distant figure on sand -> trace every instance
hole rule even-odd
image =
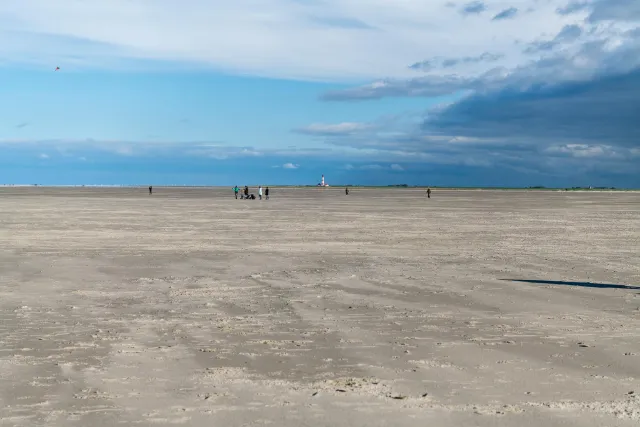
[[[262,200],[263,191],[262,186],[259,186],[258,193],[260,201],[261,200]]]
[[[151,196],[152,192],[152,186],[149,186],[149,193]]]
[[[427,195],[429,199],[431,195],[431,190],[429,187],[427,190]]]
[[[265,192],[266,200],[269,200],[269,187],[266,187]]]
[[[248,186],[245,186],[244,190],[244,194],[245,198],[248,198],[249,196],[249,191]]]
[[[348,197],[349,193],[349,188],[347,187],[345,187],[345,193]]]
[[[235,198],[238,199],[239,187],[238,189],[237,185],[232,189],[234,190]]]

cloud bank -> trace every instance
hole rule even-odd
[[[449,159],[492,167],[499,165],[511,167],[522,173],[535,172],[560,176],[569,170],[598,171],[625,175],[640,184],[640,120],[640,2],[623,0],[599,0],[591,2],[560,4],[555,11],[555,15],[571,17],[574,21],[557,30],[520,45],[523,53],[531,58],[511,67],[499,66],[471,75],[432,73],[438,66],[438,61],[428,60],[409,66],[422,71],[427,75],[411,78],[383,79],[364,85],[325,93],[321,100],[336,102],[374,100],[391,97],[426,97],[459,95],[458,97],[427,112],[419,128],[407,129],[403,137],[390,140],[373,135],[333,139],[333,143],[343,145],[384,147],[392,151],[401,150],[428,158]]]

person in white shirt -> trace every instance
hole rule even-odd
[[[259,195],[259,199],[262,200],[263,191],[261,186],[259,186],[258,195]]]

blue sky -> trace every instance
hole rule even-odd
[[[28,0],[5,0],[0,5],[0,183],[81,184],[176,184],[195,185],[315,184],[323,173],[330,184],[413,184],[473,186],[596,186],[640,187],[640,2],[629,0],[536,0],[471,2],[356,0],[239,0],[232,2],[196,0],[116,0],[91,2]]]

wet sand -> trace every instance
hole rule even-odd
[[[236,201],[229,189],[155,189],[152,197],[144,189],[87,189],[0,188],[0,426],[111,426],[115,425],[282,426],[637,426],[640,421],[640,193],[435,190],[429,201],[421,190],[354,190],[347,198],[342,189],[275,189],[270,201]]]

